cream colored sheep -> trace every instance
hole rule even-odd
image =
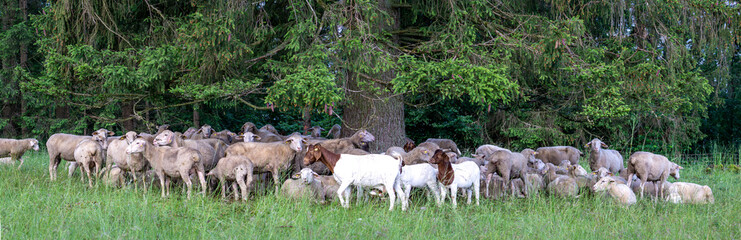
[[[611,197],[619,203],[627,205],[631,205],[636,203],[636,197],[632,190],[625,184],[620,183],[614,179],[608,177],[600,179],[593,187],[594,192],[600,192],[607,191]]]

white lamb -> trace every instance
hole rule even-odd
[[[412,187],[421,188],[427,187],[434,196],[437,204],[441,204],[441,199],[436,177],[438,172],[432,165],[425,163],[420,164],[408,165],[402,167],[402,172],[400,177],[401,183],[406,199],[409,199]]]
[[[704,186],[692,183],[680,182],[675,182],[668,188],[669,194],[667,201],[674,203],[688,203],[697,204],[714,203],[714,197],[712,191],[710,187],[706,185]]]
[[[598,192],[607,191],[611,197],[621,204],[631,205],[636,203],[636,197],[632,190],[626,184],[620,183],[615,179],[610,177],[606,177],[601,179],[593,186],[593,191]]]

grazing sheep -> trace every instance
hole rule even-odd
[[[683,182],[674,182],[671,187],[668,188],[669,196],[667,200],[673,203],[684,203],[699,204],[714,203],[714,197],[712,191],[710,187],[706,185],[703,186],[698,184]]]
[[[166,188],[165,181],[168,181],[167,187],[169,195],[169,178],[179,178],[183,180],[187,186],[187,196],[189,200],[191,195],[192,183],[189,174],[190,171],[195,171],[201,183],[202,191],[204,195],[207,188],[205,180],[204,168],[200,154],[197,150],[185,147],[156,147],[142,138],[137,138],[126,149],[127,154],[141,153],[153,168],[157,176],[160,180],[160,184],[162,189],[161,196],[166,197],[165,192]]]
[[[75,160],[82,168],[83,172],[87,175],[88,179],[89,187],[92,188],[91,165],[95,166],[94,174],[97,178],[104,160],[104,155],[105,153],[102,146],[100,142],[92,139],[87,139],[78,143],[78,144],[73,153]],[[106,140],[102,140],[103,142]]]
[[[467,204],[471,205],[471,197],[472,191],[475,195],[476,201],[476,205],[479,205],[480,191],[480,170],[479,166],[472,162],[464,162],[460,164],[451,164],[447,155],[442,150],[438,149],[430,160],[430,163],[438,165],[438,171],[437,178],[441,193],[441,204],[445,198],[446,190],[450,188],[451,200],[454,209],[457,207],[457,202],[456,198],[458,188],[463,188],[467,189]]]
[[[253,178],[253,163],[247,157],[241,156],[228,156],[220,159],[215,168],[210,171],[206,176],[214,176],[219,179],[221,187],[222,198],[226,198],[226,187],[227,181],[232,182],[232,189],[234,190],[235,200],[239,199],[239,195],[236,189],[237,183],[241,191],[242,200],[246,201],[248,199],[250,190],[249,187],[251,185]]]
[[[632,175],[636,175],[642,182],[641,191],[641,198],[643,198],[643,192],[644,186],[647,181],[654,181],[658,189],[663,189],[661,185],[667,180],[668,176],[672,176],[676,179],[680,178],[679,171],[684,168],[675,163],[671,162],[664,156],[647,152],[635,152],[630,157],[628,163],[628,185],[631,185],[632,180]],[[661,194],[661,198],[663,198],[663,191],[657,191],[657,199]]]
[[[0,139],[0,157],[10,157],[11,164],[20,159],[20,163],[17,169],[20,169],[24,162],[24,160],[22,157],[27,150],[32,149],[38,152],[39,148],[37,139],[22,139],[18,140],[14,139]]]
[[[416,146],[415,142],[411,139],[409,138],[405,138],[405,142],[406,141],[403,147],[403,150],[406,152],[408,152],[415,148]]]
[[[561,197],[577,197],[578,191],[578,185],[574,178],[564,175],[555,174],[557,173],[555,167],[551,167],[554,165],[549,165],[549,168],[547,174],[548,183],[547,188],[549,194]]]
[[[619,183],[615,179],[611,178],[601,178],[593,187],[594,192],[602,192],[607,191],[611,197],[619,203],[626,205],[631,205],[636,203],[636,197],[632,190],[625,184]]]
[[[607,168],[610,172],[617,173],[624,168],[623,160],[622,156],[618,151],[609,149],[602,149],[602,147],[606,148],[608,147],[605,143],[595,137],[594,139],[585,145],[585,148],[589,148],[591,150],[589,158],[589,165],[591,170],[595,170],[601,167]]]
[[[381,186],[385,187],[390,203],[389,211],[393,210],[394,205],[397,194],[401,198],[403,211],[407,210],[408,204],[407,200],[401,188],[400,174],[403,161],[387,155],[377,154],[362,155],[336,154],[319,144],[314,144],[307,147],[308,150],[303,160],[304,165],[309,165],[317,161],[324,163],[334,174],[334,178],[340,185],[337,194],[341,204],[345,208],[349,208],[349,197],[351,193],[350,185],[355,185],[358,189],[358,197],[362,196],[362,187],[372,187]]]
[[[433,168],[432,165],[424,163],[424,164],[407,165],[402,167],[402,172],[400,178],[401,183],[406,199],[409,199],[412,187],[418,188],[422,188],[427,187],[434,196],[436,204],[441,204],[441,199],[436,177],[438,172],[437,169]]]
[[[55,181],[57,177],[57,168],[62,159],[68,161],[75,161],[74,152],[78,144],[82,141],[96,137],[97,140],[104,139],[106,135],[111,136],[115,133],[103,129],[93,132],[92,136],[83,136],[60,133],[54,134],[47,139],[46,145],[49,157],[49,172],[51,181]],[[103,141],[105,145],[103,149],[107,148],[107,141]]]
[[[254,170],[255,173],[262,173],[269,172],[272,174],[275,185],[275,192],[279,191],[281,173],[290,168],[292,161],[298,152],[302,152],[306,140],[298,134],[293,134],[285,140],[280,142],[265,143],[259,142],[244,142],[236,143],[228,147],[226,151],[226,156],[245,156],[253,162]]]
[[[449,139],[441,139],[429,138],[424,142],[429,142],[437,144],[440,148],[445,149],[449,149],[454,152],[458,154],[458,156],[462,155],[455,142]]]
[[[573,165],[578,164],[579,158],[583,153],[577,149],[573,147],[569,146],[555,146],[551,147],[542,147],[538,148],[534,154],[535,157],[542,160],[544,163],[548,163],[559,164],[563,160],[567,160]]]
[[[487,157],[487,169],[492,172],[495,172],[503,178],[504,182],[504,189],[509,189],[511,179],[516,178],[523,179],[527,165],[527,161],[521,153],[514,153],[506,149],[502,149],[490,153]],[[489,183],[487,178],[487,189]]]
[[[334,124],[330,130],[328,132],[326,137],[329,138],[331,135],[332,137],[332,139],[339,139],[340,137],[341,130],[341,126],[338,124]]]

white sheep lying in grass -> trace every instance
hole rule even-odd
[[[404,189],[404,193],[407,199],[409,199],[412,187],[421,188],[427,187],[434,196],[436,204],[441,204],[440,192],[437,185],[437,181],[436,177],[438,172],[432,165],[425,163],[420,164],[402,166],[402,172],[400,177],[402,188]]]
[[[704,186],[692,183],[680,182],[674,182],[668,190],[669,194],[667,201],[674,203],[688,203],[697,204],[714,203],[714,197],[712,191],[710,187],[706,185]]]
[[[598,193],[600,192],[607,191],[611,197],[621,204],[631,205],[636,203],[636,197],[632,190],[625,184],[619,183],[615,178],[606,177],[601,179],[593,186],[593,190]]]

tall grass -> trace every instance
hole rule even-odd
[[[717,202],[712,205],[676,205],[642,199],[635,205],[628,208],[613,204],[610,200],[585,196],[574,200],[552,198],[541,196],[530,199],[509,199],[502,201],[482,200],[481,206],[467,206],[460,197],[458,210],[451,208],[449,202],[439,209],[422,194],[412,200],[410,210],[403,212],[397,207],[392,213],[387,210],[388,202],[373,200],[358,205],[354,199],[349,210],[342,209],[337,202],[327,205],[317,205],[306,201],[300,202],[290,201],[272,194],[254,196],[247,203],[223,201],[216,197],[196,195],[190,200],[186,199],[180,188],[174,187],[169,198],[160,198],[159,189],[153,188],[146,194],[134,191],[133,187],[118,189],[100,185],[91,189],[79,180],[79,175],[69,178],[61,167],[58,181],[50,182],[48,174],[48,160],[44,153],[27,153],[26,165],[18,172],[13,166],[0,165],[0,239],[89,239],[93,238],[144,239],[242,238],[257,239],[372,239],[376,238],[413,239],[473,238],[496,239],[510,238],[523,239],[609,239],[622,238],[727,239],[741,237],[741,185],[741,175],[723,171],[705,174],[701,165],[688,165],[682,175],[682,181],[711,185]]]

